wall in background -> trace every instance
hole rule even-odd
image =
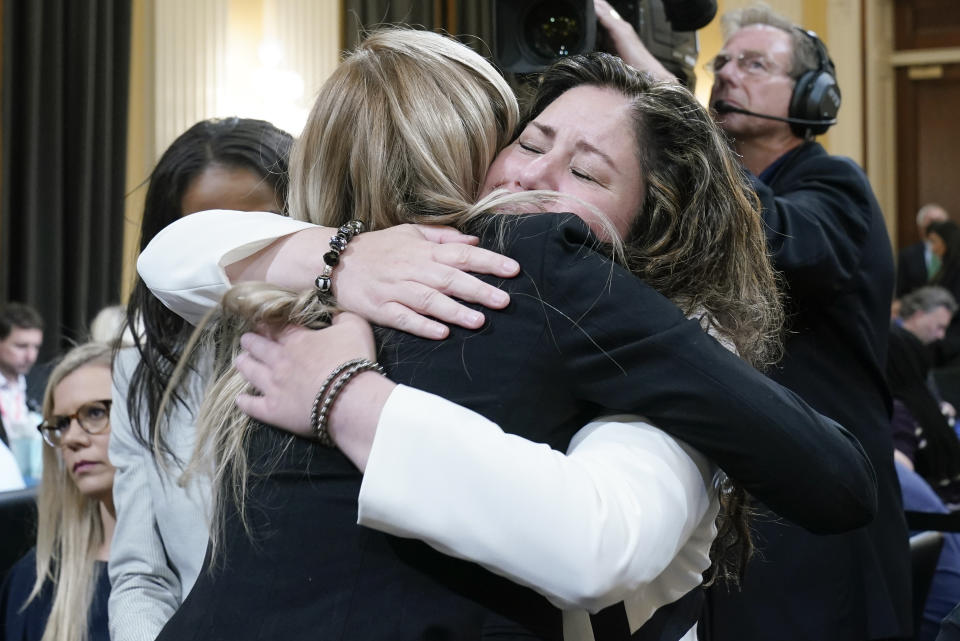
[[[337,0],[134,0],[129,134],[124,245],[124,299],[130,293],[135,277],[135,258],[138,252],[139,224],[148,175],[162,152],[181,133],[200,119],[235,116],[266,119],[296,135],[302,127],[315,94],[338,61],[341,47],[341,3]]]

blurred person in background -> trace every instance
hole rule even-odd
[[[834,64],[822,40],[761,3],[726,13],[722,18],[725,43],[707,65],[714,77],[709,104],[729,140],[762,204],[769,253],[786,286],[788,318],[784,358],[770,373],[771,377],[853,432],[867,451],[877,476],[879,510],[874,522],[856,531],[832,537],[817,536],[761,513],[753,524],[759,553],[748,567],[741,592],[711,588],[701,631],[715,641],[779,640],[857,641],[905,637],[911,633],[910,568],[908,540],[889,427],[892,402],[884,374],[894,280],[893,259],[884,219],[864,171],[850,159],[830,154],[813,139],[833,125],[840,100]],[[607,29],[625,62],[665,79],[672,76],[650,54],[630,24],[623,20],[605,0],[595,0],[599,22]]]
[[[42,443],[34,427],[39,421],[39,402],[31,394],[26,377],[36,362],[43,339],[43,319],[35,309],[25,304],[10,302],[0,307],[0,441],[11,450],[16,460],[19,473],[28,486],[36,483],[40,478]]]
[[[898,252],[897,267],[896,298],[899,298],[928,283],[940,267],[940,257],[933,252],[927,237],[928,227],[935,222],[942,222],[950,219],[947,211],[941,206],[935,203],[928,203],[919,209],[916,219],[919,242],[904,247]]]

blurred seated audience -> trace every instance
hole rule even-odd
[[[109,641],[107,622],[107,601],[110,590],[106,567],[115,521],[112,493],[114,470],[108,459],[112,349],[106,344],[86,343],[71,350],[51,373],[43,403],[44,422],[37,428],[45,442],[43,475],[37,500],[39,517],[36,546],[11,569],[0,591],[0,635],[8,641]]]
[[[940,287],[926,286],[901,298],[899,317],[892,322],[889,338],[886,374],[892,395],[896,401],[892,422],[895,447],[909,459],[917,473],[926,479],[947,505],[960,505],[960,440],[950,425],[954,412],[952,405],[942,403],[931,375],[931,356],[926,346],[937,340],[942,339],[957,309],[956,300],[950,292]]]
[[[915,630],[914,641],[933,641],[936,637],[941,621],[960,601],[960,533],[944,532],[944,541],[927,598],[919,630]],[[908,461],[899,452],[895,459],[896,470],[900,483],[905,510],[938,513],[947,513],[948,509],[926,481],[911,468]]]

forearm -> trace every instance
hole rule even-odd
[[[475,329],[483,325],[485,316],[458,301],[473,302],[499,309],[509,303],[508,295],[467,272],[487,273],[510,278],[520,270],[517,262],[476,246],[476,239],[447,227],[403,225],[360,235],[349,243],[332,274],[333,289],[339,308],[359,314],[370,322],[432,339],[440,339],[449,334],[445,322]],[[296,290],[309,289],[325,267],[323,257],[336,230],[267,213],[211,211],[186,216],[161,231],[141,254],[137,268],[146,285],[165,305],[194,325],[211,309],[216,306],[227,289],[236,282],[255,280]]]
[[[148,288],[169,308],[195,325],[208,310],[217,305],[224,292],[237,280],[262,280],[288,286],[310,286],[316,274],[306,270],[282,270],[277,262],[277,247],[291,235],[303,231],[329,238],[333,230],[265,212],[238,212],[218,210],[194,214],[181,218],[158,233],[138,258],[138,271]],[[287,282],[269,281],[279,273],[285,274]],[[291,274],[302,279],[291,281]]]
[[[701,470],[673,440],[647,425],[615,423],[595,424],[581,432],[569,456],[505,432],[479,415],[422,392],[400,386],[388,400],[379,425],[360,494],[359,523],[397,535],[421,539],[447,554],[473,561],[541,593],[559,607],[599,610],[661,575],[710,506],[704,476],[712,473],[705,464]]]

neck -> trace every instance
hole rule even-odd
[[[755,138],[737,138],[734,142],[734,148],[741,157],[741,162],[753,175],[758,176],[768,167],[784,154],[802,144],[804,139],[799,138],[788,131],[787,133]]]
[[[97,552],[97,560],[107,561],[109,558],[110,547],[116,523],[116,517],[112,494],[99,502],[100,514],[103,527],[104,539]]]

